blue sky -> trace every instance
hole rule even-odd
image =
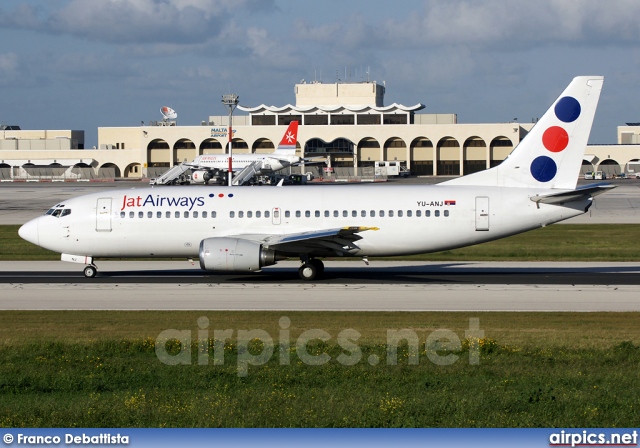
[[[616,143],[616,126],[640,120],[640,2],[633,0],[534,0],[388,1],[376,0],[362,1],[198,0],[3,0],[0,4],[0,123],[20,125],[24,129],[85,129],[87,146],[96,145],[98,126],[138,126],[140,122],[160,119],[159,107],[169,105],[179,113],[178,125],[197,125],[211,115],[225,115],[220,96],[231,91],[239,95],[242,106],[294,104],[294,84],[303,79],[333,82],[338,78],[356,81],[366,78],[365,70],[369,67],[370,79],[386,83],[385,104],[424,104],[427,113],[457,113],[460,123],[506,122],[516,118],[523,123],[541,115],[575,75],[605,75],[605,84],[590,143]]]

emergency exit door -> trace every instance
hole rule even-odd
[[[476,231],[489,231],[489,197],[476,197],[475,220]]]
[[[112,229],[111,222],[111,218],[112,198],[97,198],[96,215],[96,231],[101,232],[110,232]]]

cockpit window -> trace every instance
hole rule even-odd
[[[65,210],[64,205],[57,205],[51,209],[46,212],[46,215],[50,215],[50,216],[58,218],[66,216],[71,214],[71,209],[66,209]]]

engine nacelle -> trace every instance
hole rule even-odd
[[[283,256],[278,256],[274,250],[263,248],[261,243],[239,238],[216,237],[205,239],[201,241],[199,251],[200,268],[204,270],[223,271],[250,272],[260,271],[262,267],[276,264],[278,260],[287,258]]]
[[[205,170],[197,170],[192,173],[192,181],[199,184],[202,183],[207,183],[212,177],[211,173],[209,171]]]

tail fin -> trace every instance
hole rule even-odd
[[[275,152],[276,154],[291,155],[295,155],[297,139],[298,127],[298,121],[291,121],[284,135]]]
[[[570,84],[508,157],[497,167],[449,181],[443,183],[450,185],[467,185],[575,189],[604,79],[602,76],[582,76],[574,78]]]

